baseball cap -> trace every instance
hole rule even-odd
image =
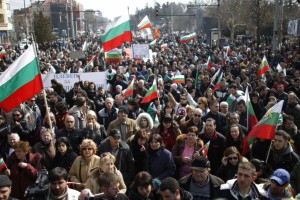
[[[5,187],[13,185],[12,184],[12,182],[7,175],[0,175],[0,187]]]
[[[109,132],[109,136],[111,136],[115,138],[117,137],[121,137],[121,134],[119,130],[117,129],[113,129]]]
[[[290,176],[289,172],[284,169],[280,169],[282,168],[275,170],[273,174],[270,179],[273,180],[277,181],[279,185],[284,185],[290,181]]]
[[[191,167],[193,169],[198,169],[209,168],[210,166],[210,161],[207,159],[203,157],[198,157],[192,162]]]

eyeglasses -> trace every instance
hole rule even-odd
[[[88,151],[86,150],[90,151],[94,149],[93,148],[82,148],[83,151]]]
[[[276,185],[281,187],[282,186],[284,185],[281,185],[276,181],[272,179],[271,178],[271,183],[276,184]]]
[[[237,157],[228,157],[228,160],[237,160],[239,158]]]
[[[201,115],[195,114],[193,115],[196,117],[201,117]]]

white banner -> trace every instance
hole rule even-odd
[[[74,83],[79,81],[78,76],[79,73],[70,73],[68,74],[42,74],[43,83],[45,88],[46,89],[50,87],[51,87],[51,81],[52,79],[56,79],[58,83],[61,83],[64,87],[66,91],[72,90]],[[101,86],[105,89],[106,89],[107,85],[106,76],[105,72],[89,72],[87,73],[82,73],[80,74],[80,78],[83,82],[86,81],[94,82],[95,83],[97,88]]]
[[[145,58],[149,59],[149,44],[134,44],[132,45],[133,53],[133,58]]]
[[[297,30],[298,30],[298,21],[300,20],[289,20],[288,24],[288,28],[287,33],[290,35],[298,36],[296,35],[299,34]]]

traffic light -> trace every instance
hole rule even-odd
[[[159,16],[159,10],[156,10],[156,16]]]

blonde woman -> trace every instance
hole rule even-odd
[[[110,172],[116,174],[119,178],[119,185],[120,193],[126,193],[127,188],[123,179],[122,173],[118,170],[114,164],[116,160],[114,156],[110,153],[109,152],[105,152],[100,155],[100,164],[98,170],[93,171],[88,179],[86,183],[86,188],[90,189],[93,194],[97,194],[101,192],[99,186],[99,178],[102,173],[106,172]]]
[[[89,139],[84,139],[81,144],[80,147],[80,156],[77,157],[73,163],[70,169],[69,174],[69,178],[71,182],[76,182],[75,188],[80,191],[85,188],[85,184],[88,179],[88,178],[93,171],[97,169],[100,163],[100,157],[96,155],[97,149],[96,144],[93,140]]]
[[[100,125],[97,121],[97,117],[96,113],[92,110],[88,110],[86,116],[86,126],[83,130],[82,128],[82,135],[84,139],[89,139],[94,140],[97,146],[101,144],[99,143],[107,137],[106,131],[103,125]]]

